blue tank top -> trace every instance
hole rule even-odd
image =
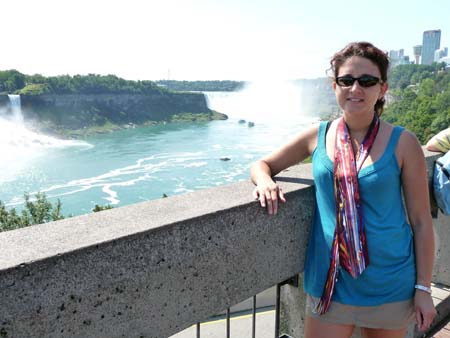
[[[414,296],[414,288],[416,277],[413,238],[411,228],[407,221],[402,199],[400,170],[395,155],[395,149],[403,128],[394,127],[385,151],[379,160],[361,169],[358,175],[362,207],[370,262],[368,267],[357,279],[353,279],[345,270],[339,267],[338,278],[332,300],[345,304],[360,306],[371,306],[410,299]],[[321,297],[330,262],[330,254],[335,228],[335,202],[333,182],[333,163],[327,155],[325,144],[327,122],[321,122],[319,129],[317,146],[312,155],[316,202],[315,211],[306,256],[304,272],[304,286],[305,292],[315,297]]]

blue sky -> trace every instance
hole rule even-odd
[[[27,74],[39,73],[47,76],[66,74],[115,74],[126,79],[155,80],[161,79],[192,80],[246,80],[312,78],[324,76],[329,60],[333,53],[351,41],[360,40],[370,41],[384,50],[403,48],[412,59],[412,46],[422,43],[423,30],[442,29],[441,47],[450,47],[450,0],[421,1],[355,0],[340,1],[264,0],[130,0],[126,1],[74,0],[16,0],[2,3],[2,17],[0,31],[4,32],[0,62],[0,70],[15,69]]]

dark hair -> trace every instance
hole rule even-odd
[[[370,43],[368,42],[352,42],[336,53],[334,55],[330,61],[331,68],[330,69],[333,73],[335,79],[338,75],[339,69],[345,61],[353,56],[358,56],[366,58],[373,62],[379,69],[382,82],[387,82],[387,74],[389,66],[389,59],[387,54]],[[386,99],[382,98],[378,99],[374,107],[375,110],[379,116],[382,114],[385,101]]]

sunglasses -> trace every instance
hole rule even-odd
[[[350,75],[345,75],[340,77],[336,77],[335,81],[338,86],[345,87],[349,87],[353,86],[354,82],[357,81],[360,86],[366,88],[374,86],[379,83],[382,83],[379,78],[371,75],[369,75],[365,74],[361,76],[357,78],[356,78]]]

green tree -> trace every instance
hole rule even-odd
[[[387,106],[384,115],[385,120],[396,125],[401,125],[415,133],[422,144],[426,143],[427,140],[443,129],[447,128],[450,124],[450,71],[444,70],[442,64],[434,64],[429,66],[417,65],[404,65],[396,67],[392,72],[393,83],[391,83],[391,101]]]

